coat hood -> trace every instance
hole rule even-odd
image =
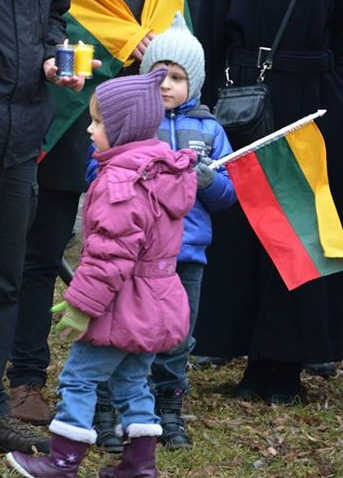
[[[195,201],[196,175],[193,169],[196,159],[196,153],[188,148],[176,152],[172,151],[168,144],[157,139],[149,139],[149,140],[134,142],[114,147],[101,153],[96,153],[95,157],[99,163],[99,175],[106,174],[111,185],[112,200],[121,201],[134,196],[134,185],[138,182],[147,190],[151,204],[157,217],[160,213],[160,207],[164,208],[171,217],[179,218],[185,215],[193,205]],[[125,184],[125,193],[123,196],[123,188]]]

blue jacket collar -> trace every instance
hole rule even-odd
[[[194,98],[187,101],[178,107],[172,110],[167,110],[165,115],[169,118],[173,112],[176,115],[185,115],[191,117],[202,119],[215,119],[214,114],[210,113],[209,109],[206,105],[202,105],[199,98]]]

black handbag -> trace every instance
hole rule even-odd
[[[238,149],[274,131],[273,109],[268,87],[264,82],[265,75],[267,71],[272,69],[274,55],[278,47],[296,2],[296,0],[291,0],[275,38],[271,48],[260,47],[256,66],[260,71],[255,85],[247,86],[235,87],[230,77],[230,70],[228,65],[225,71],[226,79],[226,84],[224,88],[220,89],[217,102],[214,111],[216,118],[223,127],[228,135],[231,144],[234,149]],[[269,52],[265,60],[261,62],[261,54],[266,51]]]

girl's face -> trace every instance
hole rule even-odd
[[[174,63],[169,63],[159,62],[153,66],[152,71],[162,66],[168,67],[168,73],[166,77],[161,84],[161,92],[164,105],[167,111],[168,110],[176,108],[187,101],[188,95],[188,80],[187,75],[184,69],[180,66]]]
[[[111,148],[110,147],[105,129],[104,124],[102,119],[96,110],[95,106],[94,101],[91,101],[90,106],[90,112],[92,121],[88,128],[87,127],[87,132],[91,135],[90,137],[99,152],[104,151]]]

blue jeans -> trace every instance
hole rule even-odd
[[[203,264],[195,263],[178,263],[177,272],[186,291],[188,297],[190,308],[190,330],[188,335],[182,343],[168,352],[157,354],[151,369],[152,372],[151,381],[153,388],[158,392],[180,390],[187,393],[189,387],[186,372],[186,368],[189,356],[195,345],[195,340],[192,335],[194,330],[198,314],[201,288],[204,266]]]
[[[194,330],[198,314],[201,288],[204,266],[203,264],[195,263],[178,263],[177,272],[187,293],[190,307],[190,330],[188,335],[182,343],[173,349],[166,353],[157,354],[151,368],[152,374],[150,378],[151,385],[154,391],[168,391],[180,390],[183,392],[187,392],[189,388],[186,372],[186,368],[189,356],[195,345],[195,340],[192,335]],[[110,400],[108,387],[106,383],[101,383],[98,389],[98,403],[106,406],[110,405]]]
[[[61,400],[57,405],[57,412],[54,419],[73,426],[89,430],[91,429],[97,400],[97,385],[102,382],[107,382],[112,395],[111,400],[112,406],[119,411],[121,424],[125,433],[129,424],[159,424],[159,419],[154,412],[154,397],[150,391],[147,379],[151,364],[154,358],[154,354],[134,354],[126,352],[115,347],[98,347],[82,342],[77,342],[72,345],[67,362],[59,378],[59,391],[61,395]]]

